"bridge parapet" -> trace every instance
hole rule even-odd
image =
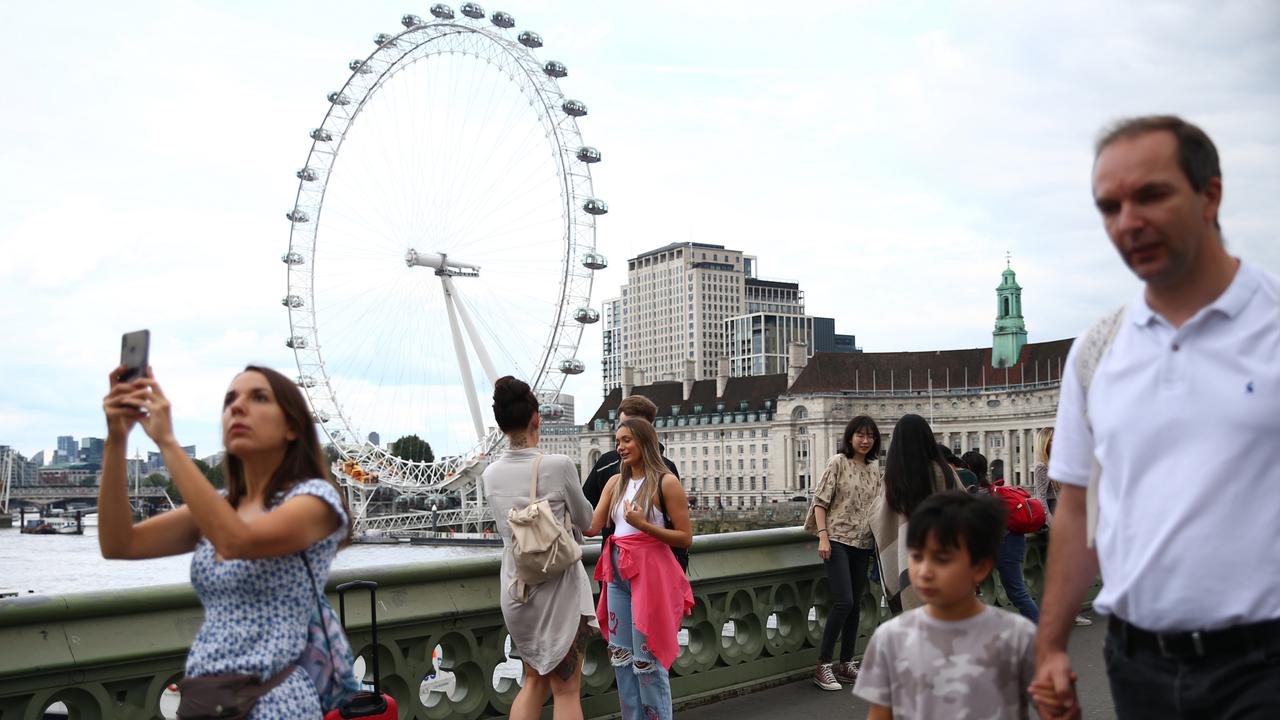
[[[160,718],[159,701],[167,685],[181,677],[185,653],[204,616],[191,586],[184,584],[133,590],[0,600],[0,719],[35,718],[53,702],[64,702],[77,718]],[[817,558],[815,540],[795,527],[696,537],[690,570],[696,605],[683,624],[687,635],[672,671],[672,688],[677,707],[711,701],[759,687],[787,681],[811,672],[830,600],[824,570]],[[374,649],[368,630],[368,610],[358,600],[348,607],[349,636],[356,653],[367,658],[377,651],[385,689],[397,698],[403,717],[434,720],[505,717],[519,689],[515,679],[502,676],[507,636],[499,605],[498,556],[335,571],[329,586],[361,577],[379,582],[379,644]],[[612,671],[604,643],[597,636],[587,647],[582,684],[585,716],[604,718],[618,711]],[[888,613],[880,607],[879,588],[871,588],[864,597],[859,647]],[[1030,588],[1039,591],[1041,538],[1031,539],[1027,570]],[[984,595],[991,602],[1003,601],[1003,594],[991,583]],[[599,548],[584,549],[584,564],[593,569]]]

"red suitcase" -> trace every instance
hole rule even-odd
[[[394,720],[398,718],[397,704],[391,696],[381,692],[377,649],[376,582],[370,581],[353,581],[338,585],[340,619],[345,629],[345,592],[350,589],[369,589],[372,642],[374,649],[371,659],[374,683],[373,692],[364,691],[358,692],[342,707],[326,713],[325,720],[340,720],[354,718],[370,718],[374,720]]]

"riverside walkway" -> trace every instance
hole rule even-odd
[[[676,713],[680,720],[720,720],[727,717],[736,720],[774,719],[782,716],[800,718],[834,718],[860,720],[866,718],[869,708],[867,702],[851,694],[851,684],[839,692],[819,690],[806,678],[773,688],[723,700]],[[1084,720],[1108,720],[1115,717],[1103,660],[1103,644],[1106,634],[1105,618],[1096,618],[1093,626],[1073,629],[1070,646],[1073,667],[1079,676],[1077,686]]]

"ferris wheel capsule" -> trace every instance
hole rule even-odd
[[[524,46],[535,49],[543,46],[543,39],[538,33],[531,31],[523,31],[518,36],[518,41]]]
[[[305,349],[308,345],[305,337],[294,335],[296,336],[290,336],[286,341],[285,345],[291,349]]]
[[[303,307],[304,303],[303,299],[299,295],[290,294],[283,298],[282,303],[285,307],[294,308],[294,309]]]
[[[582,205],[584,211],[592,215],[597,216],[607,214],[608,210],[608,206],[606,202],[597,198],[588,198]]]
[[[335,91],[328,94],[327,98],[329,102],[335,105],[344,106],[350,104],[350,99],[344,94]]]
[[[514,18],[511,14],[501,11],[497,11],[492,14],[490,19],[493,25],[506,29],[510,29],[516,25]]]
[[[559,365],[559,370],[563,373],[569,375],[576,375],[585,372],[585,365],[582,361],[575,359],[565,359]]]
[[[485,15],[485,11],[479,4],[468,2],[462,5],[460,9],[463,15],[472,19],[482,19]]]
[[[296,208],[285,214],[286,218],[295,223],[304,223],[309,222],[310,218],[305,212]]]
[[[395,36],[387,33],[378,33],[374,39],[375,44],[380,47],[394,44]]]
[[[588,110],[586,104],[580,101],[571,99],[565,99],[561,106],[563,111],[567,114],[573,117],[581,117],[588,114]]]
[[[455,18],[453,10],[449,6],[439,3],[431,6],[430,13],[437,18],[445,20],[451,20]]]
[[[574,315],[575,320],[583,324],[592,324],[598,322],[600,318],[598,311],[592,308],[586,307],[576,308]]]
[[[355,59],[348,62],[348,68],[358,74],[369,74],[373,71],[367,67],[364,60]]]
[[[295,251],[290,251],[281,256],[281,261],[287,265],[294,266],[299,266],[305,263],[304,257],[299,253]]]
[[[539,414],[543,417],[557,419],[565,416],[565,409],[562,405],[555,403],[543,403],[539,405]]]
[[[590,146],[581,146],[576,151],[576,156],[579,161],[590,164],[600,162],[602,158],[601,152],[597,149]]]
[[[416,26],[422,25],[422,20],[419,16],[411,14],[402,15],[401,23],[405,28],[410,29]]]
[[[601,270],[608,267],[608,263],[607,259],[604,255],[597,253],[591,252],[584,255],[582,262],[583,266],[591,270]]]
[[[318,411],[312,413],[313,422],[320,424],[329,423],[330,417],[327,412],[322,411]]]
[[[333,140],[333,134],[323,128],[317,128],[310,131],[309,135],[313,140],[321,142],[329,142]]]
[[[316,386],[317,382],[314,377],[307,375],[301,375],[296,378],[296,383],[299,387],[306,388],[312,388]]]
[[[567,76],[567,68],[562,62],[551,60],[546,62],[543,66],[544,73],[550,77],[559,78],[563,78]]]
[[[308,167],[304,167],[296,171],[295,175],[301,180],[305,182],[313,182],[317,180],[319,176],[314,170]]]

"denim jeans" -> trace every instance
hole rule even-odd
[[[671,720],[673,713],[669,671],[654,658],[649,650],[644,635],[633,627],[631,584],[617,573],[618,550],[615,546],[612,550],[615,570],[614,581],[607,583],[609,645],[610,657],[615,672],[622,720]]]
[[[1109,630],[1104,646],[1104,658],[1117,718],[1124,720],[1270,720],[1276,717],[1280,702],[1280,646],[1267,647],[1262,641],[1249,652],[1185,659],[1167,658],[1151,650],[1127,647],[1123,635],[1113,627]]]
[[[1001,541],[996,567],[1001,582],[1009,599],[1022,615],[1034,623],[1038,623],[1039,613],[1037,605],[1026,589],[1023,572],[1023,563],[1026,552],[1026,539],[1024,534],[1008,532]]]
[[[840,657],[841,663],[853,660],[857,639],[862,597],[865,591],[868,561],[872,550],[856,548],[836,541],[831,541],[831,556],[825,563],[831,595],[832,605],[826,621],[818,657],[819,663],[831,663],[837,635],[842,637]]]

